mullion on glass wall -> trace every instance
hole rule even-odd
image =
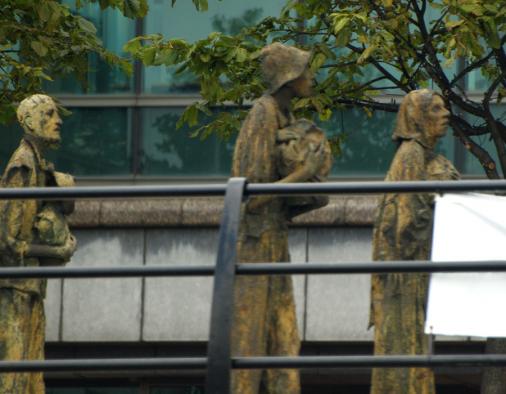
[[[141,152],[142,130],[142,112],[140,107],[137,105],[132,108],[131,114],[132,134],[132,175],[137,176],[141,171]],[[137,98],[142,94],[142,84],[143,68],[142,63],[137,59],[134,64],[134,93]],[[140,18],[136,20],[135,31],[137,37],[144,33],[144,26],[143,19]]]

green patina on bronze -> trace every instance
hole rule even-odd
[[[323,143],[306,149],[305,160],[283,164],[284,174],[280,172],[283,150],[287,140],[280,141],[277,135],[279,131],[297,123],[289,110],[289,103],[292,96],[311,93],[299,87],[284,88],[285,84],[300,77],[307,68],[310,54],[295,48],[273,43],[262,51],[264,74],[269,86],[268,92],[254,103],[241,129],[234,152],[232,175],[246,177],[249,182],[298,182],[307,181],[316,176],[326,160]],[[232,335],[232,355],[251,356],[270,355],[293,356],[299,354],[300,342],[297,325],[292,280],[287,276],[241,276],[237,278],[234,299],[235,305]],[[249,200],[243,208],[238,245],[238,262],[289,262],[287,220],[298,213],[298,206],[287,203],[287,199],[272,197],[257,197]],[[267,371],[251,370],[238,370],[233,372],[232,389],[233,394],[300,394],[299,374],[297,370],[272,369]],[[305,203],[304,211],[316,208]],[[289,139],[304,140],[293,134]]]
[[[62,264],[68,261],[75,249],[76,243],[68,228],[65,217],[71,204],[62,202],[48,202],[32,200],[1,200],[0,205],[0,266],[35,267],[42,265]],[[53,165],[42,158],[43,149],[50,147],[55,148],[59,143],[59,128],[61,123],[56,106],[50,97],[42,95],[34,95],[22,101],[18,109],[18,118],[25,131],[24,135],[19,146],[10,158],[2,178],[2,187],[34,187],[59,186],[59,182],[72,182],[70,176],[55,172]],[[0,284],[0,355],[3,360],[44,359],[45,318],[43,302],[46,286],[46,279],[1,279]],[[0,375],[0,393],[44,394],[43,373],[10,373]]]
[[[449,114],[441,97],[431,91],[425,89],[410,92],[401,104],[393,137],[399,144],[385,180],[390,181],[449,180],[459,179],[459,175],[451,162],[441,155],[434,152],[435,143],[445,134]],[[428,282],[428,274],[373,274],[372,279],[370,325],[375,327],[375,355],[427,354],[428,349],[428,338],[424,333],[425,311]],[[377,212],[373,235],[373,260],[429,260],[433,220],[433,194],[387,194],[382,197]],[[434,376],[432,370],[425,368],[398,368],[394,369],[373,369],[371,394],[435,394]]]

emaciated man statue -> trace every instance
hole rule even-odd
[[[2,200],[0,204],[0,266],[27,267],[62,264],[68,261],[75,250],[76,243],[68,228],[65,216],[72,212],[73,202],[48,202],[32,200]],[[9,161],[2,178],[2,187],[28,187],[69,186],[73,185],[73,178],[66,174],[55,172],[52,164],[43,159],[43,154],[48,147],[54,149],[59,146],[61,121],[57,107],[52,99],[48,96],[37,94],[27,98],[20,103],[17,112],[18,119],[25,132],[20,144]],[[46,289],[46,279],[0,279],[0,360],[35,360],[44,358],[45,321],[43,302]],[[41,394],[45,392],[42,373],[10,373],[0,375],[0,393]]]
[[[280,135],[280,130],[294,124],[295,120],[290,110],[291,100],[295,97],[306,97],[312,94],[312,75],[309,69],[310,53],[296,48],[276,43],[264,47],[261,54],[262,70],[269,90],[255,102],[242,126],[235,148],[233,162],[232,175],[246,177],[249,182],[303,182],[314,178],[329,159],[323,139],[316,143],[309,143],[302,137],[313,127],[303,128],[301,137],[296,130]],[[295,310],[292,280],[286,276],[243,276],[238,278],[235,290],[235,307],[232,334],[232,351],[234,356],[285,355],[298,355],[300,346]],[[238,246],[238,262],[289,262],[287,220],[302,211],[295,205],[287,203],[288,199],[268,196],[252,198],[245,204],[241,223]],[[273,369],[267,371],[241,370],[233,372],[232,389],[233,394],[300,394],[299,374],[296,370]],[[291,139],[302,142],[300,149],[304,150],[304,160],[296,160],[283,166],[285,174],[281,174],[280,162],[287,158],[283,151]],[[308,201],[304,199],[302,212],[316,208],[308,205]]]
[[[399,110],[393,139],[399,144],[385,181],[455,180],[459,178],[459,174],[451,163],[443,156],[434,152],[434,148],[439,139],[445,135],[450,115],[441,96],[427,89],[411,91],[403,100]],[[428,275],[419,273],[411,274],[394,273],[390,274],[373,274],[372,280],[370,325],[375,326],[375,355],[405,355],[426,354],[428,350],[428,340],[424,332],[425,310],[428,281]],[[433,196],[429,194],[386,194],[382,198],[378,208],[373,235],[373,259],[386,261],[391,260],[429,260],[430,254],[433,220]],[[399,368],[395,369],[373,369],[371,394],[435,394],[434,374],[429,368]]]

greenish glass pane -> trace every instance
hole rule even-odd
[[[52,82],[45,82],[45,90],[50,93],[85,94],[83,93],[96,94],[112,94],[129,93],[133,92],[133,77],[125,74],[117,67],[112,67],[104,61],[94,54],[89,54],[89,70],[86,77],[87,83],[87,90],[85,92],[81,83],[75,79],[71,74],[67,77],[59,78]],[[97,31],[97,35],[102,41],[104,46],[110,51],[118,55],[126,55],[122,49],[123,45],[135,35],[135,21],[131,19],[124,17],[120,11],[116,9],[111,9],[101,10],[98,3],[91,3],[83,2],[84,6],[78,10],[79,14],[95,24]],[[64,0],[63,2],[75,11],[75,0]]]
[[[477,176],[481,176],[485,177],[486,175],[484,170],[478,159],[466,150],[464,158],[464,172],[466,175]],[[498,160],[498,154],[493,142],[490,138],[490,134],[485,134],[487,135],[472,137],[473,141],[487,151],[495,162],[498,168],[500,168],[500,164]],[[501,105],[495,105],[491,106],[491,111],[495,118],[504,122],[506,121],[506,103]],[[483,120],[472,116],[468,116],[468,121],[473,125],[483,125]]]
[[[8,125],[0,125],[0,134],[1,138],[0,151],[0,170],[2,174],[12,154],[19,144],[21,138],[23,133],[22,129],[16,121]]]
[[[335,158],[334,164],[331,173],[332,177],[384,177],[394,156],[397,145],[391,138],[394,128],[397,114],[381,111],[374,111],[370,116],[361,109],[347,109],[345,110],[337,111],[331,120],[327,122],[320,122],[320,127],[325,130],[329,138],[339,135],[344,136],[341,154]],[[453,161],[453,140],[449,131],[435,150]]]
[[[243,27],[252,25],[266,16],[278,16],[287,0],[258,0],[254,2],[243,0],[209,0],[209,10],[205,12],[198,12],[190,0],[178,0],[173,9],[168,2],[161,0],[149,0],[150,11],[145,19],[145,34],[159,33],[168,38],[183,38],[192,42],[207,37],[212,31],[219,31],[229,34],[235,34]],[[144,92],[151,94],[178,93],[199,92],[198,83],[193,75],[188,72],[176,75],[173,68],[159,67],[145,67],[144,72]]]
[[[62,136],[62,144],[59,150],[48,152],[48,158],[53,161],[58,170],[68,172],[78,176],[113,176],[129,174],[131,169],[131,134],[128,119],[129,110],[122,108],[72,108],[72,115],[63,119]]]
[[[142,151],[142,175],[169,176],[230,176],[231,158],[233,153],[234,141],[223,141],[213,135],[203,141],[197,138],[191,138],[189,129],[185,127],[176,130],[176,123],[183,109],[177,108],[166,109],[162,108],[149,108],[142,111],[143,124]]]
[[[47,388],[46,391],[47,394],[140,394],[139,388],[135,387],[72,387],[62,387],[60,388]]]
[[[193,386],[191,387],[152,387],[149,392],[151,394],[204,394],[204,390],[202,388],[198,388],[198,387]]]
[[[320,126],[326,131],[329,138],[339,135],[344,136],[341,154],[335,159],[331,175],[338,177],[361,176],[384,176],[388,168],[396,146],[391,139],[392,130],[396,114],[379,111],[374,111],[370,117],[361,109],[347,109],[336,112],[329,122],[320,122]]]

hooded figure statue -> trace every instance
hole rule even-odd
[[[304,161],[288,168],[281,174],[278,159],[278,131],[294,124],[295,120],[290,110],[290,102],[293,97],[306,97],[312,94],[312,76],[308,68],[310,56],[308,52],[292,47],[276,43],[264,47],[261,54],[263,76],[268,87],[266,94],[256,100],[243,124],[235,147],[232,169],[232,176],[246,177],[249,182],[301,182],[308,181],[319,173],[325,161],[325,147],[322,141],[308,147]],[[235,304],[232,331],[232,355],[237,356],[258,356],[265,355],[294,356],[299,354],[300,342],[296,318],[292,279],[287,276],[239,276],[237,280],[234,297]],[[250,198],[243,208],[238,243],[238,262],[289,262],[287,221],[293,214],[287,200],[279,197],[266,196]],[[232,376],[232,393],[237,394],[300,394],[299,373],[295,370],[272,369],[267,371],[253,370],[235,370]],[[306,211],[314,208],[306,207]]]
[[[45,265],[63,264],[69,260],[76,247],[76,242],[69,230],[65,216],[71,212],[74,205],[70,202],[64,202],[28,200],[1,200],[0,205],[0,266],[33,267]],[[2,178],[2,187],[34,187],[67,186],[73,183],[71,175],[55,172],[53,164],[43,158],[44,151],[49,148],[54,149],[59,146],[61,121],[56,104],[49,96],[37,94],[24,99],[20,104],[17,111],[18,120],[25,132],[19,146],[10,158]],[[0,360],[39,360],[44,358],[45,319],[43,302],[46,288],[46,279],[28,278],[26,279],[0,279]],[[45,390],[42,373],[0,373],[0,393],[43,394]]]
[[[411,91],[402,101],[397,118],[393,139],[399,144],[386,177],[384,181],[456,180],[460,175],[449,160],[433,151],[438,140],[445,135],[450,115],[441,96],[427,89]],[[372,279],[370,325],[375,327],[374,355],[403,355],[426,354],[428,350],[428,338],[424,334],[425,308],[429,274],[421,273],[408,274],[400,273],[374,274]],[[384,194],[377,209],[373,235],[373,259],[382,261],[395,260],[429,260],[433,221],[433,194]],[[392,368],[390,369],[373,369],[371,394],[435,394],[434,375],[429,368]]]

